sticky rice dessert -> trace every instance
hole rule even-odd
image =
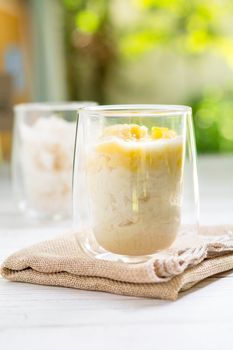
[[[91,146],[88,152],[87,176],[93,232],[95,238],[101,247],[109,251],[117,254],[133,256],[148,255],[168,247],[172,244],[176,237],[180,226],[183,165],[184,151],[183,140],[181,136],[177,136],[176,132],[167,128],[153,127],[149,133],[147,127],[133,124],[121,124],[110,126],[105,128],[98,142]]]
[[[20,131],[22,146],[20,162],[23,174],[24,185],[27,205],[31,210],[37,211],[45,215],[66,214],[69,212],[71,204],[72,170],[72,162],[74,146],[75,130],[75,122],[69,122],[54,115],[47,118],[39,118],[32,126],[23,124]]]

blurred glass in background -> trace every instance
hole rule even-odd
[[[10,120],[12,114],[11,107],[13,103],[32,101],[85,100],[94,100],[100,103],[167,103],[192,105],[199,152],[233,152],[233,0],[78,0],[0,0],[0,127],[3,146],[9,148],[11,123],[6,127],[2,120]]]

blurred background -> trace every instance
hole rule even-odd
[[[129,103],[152,103],[185,104],[193,107],[198,153],[216,153],[233,152],[233,0],[64,0],[0,0],[0,160],[9,160],[12,134],[12,106],[18,102],[72,100],[94,100],[102,104]]]

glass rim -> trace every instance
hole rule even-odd
[[[145,116],[150,115],[158,115],[156,116],[165,115],[172,116],[172,115],[176,116],[181,113],[184,114],[188,113],[192,113],[192,108],[188,106],[184,105],[180,105],[158,104],[124,104],[120,105],[104,105],[86,106],[81,109],[81,113],[86,112],[92,112],[99,115],[104,114],[105,117],[109,116],[120,117],[128,116],[129,113],[132,112],[140,114],[140,117],[143,117],[142,112]]]
[[[67,110],[72,111],[76,111],[80,109],[86,107],[91,106],[93,107],[97,105],[97,102],[91,101],[49,101],[47,102],[38,102],[22,103],[14,105],[13,109],[17,112],[20,111],[25,111],[23,112],[32,111],[65,111]]]

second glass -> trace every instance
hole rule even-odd
[[[80,119],[76,142],[76,148],[73,184],[74,217],[76,228],[80,232],[77,238],[84,250],[98,258],[131,262],[138,262],[146,260],[155,253],[171,246],[180,232],[189,225],[193,232],[197,232],[198,206],[198,195],[195,145],[192,125],[191,108],[185,106],[153,105],[127,105],[123,106],[101,106],[84,108],[80,114]],[[191,209],[187,213],[187,205]],[[185,170],[189,168],[189,175]],[[185,188],[189,189],[188,193]]]
[[[87,106],[95,105],[95,102],[60,102],[48,103],[32,103],[16,105],[14,109],[15,115],[12,166],[13,164],[13,185],[17,200],[21,209],[31,216],[41,219],[60,219],[71,215],[72,169],[77,115],[77,111],[81,108]]]

